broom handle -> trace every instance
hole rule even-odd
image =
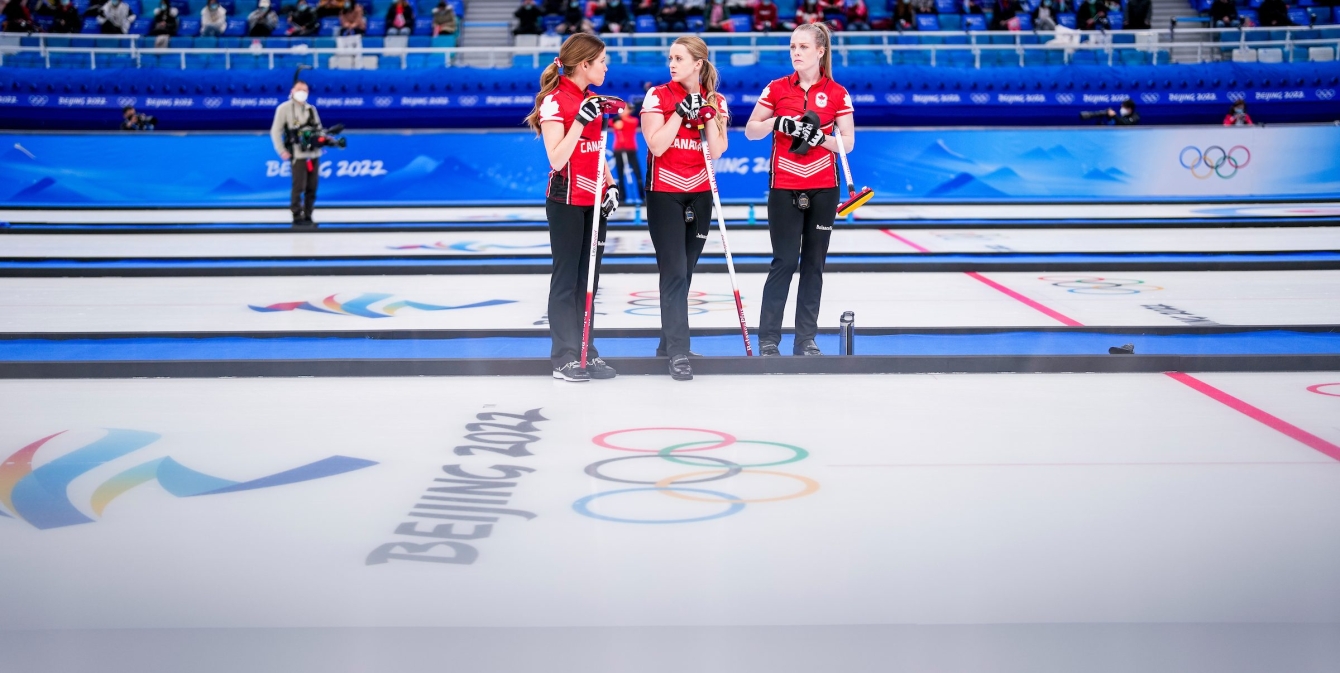
[[[835,136],[839,149],[839,154],[847,184],[849,196],[854,196],[856,191],[854,187],[848,162],[842,134],[835,121],[834,123]]]

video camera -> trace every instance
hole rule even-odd
[[[344,124],[338,124],[327,129],[312,125],[299,127],[288,132],[287,144],[300,150],[306,152],[328,147],[335,147],[343,149],[347,146],[347,139],[339,136],[344,130]]]
[[[1105,109],[1101,110],[1083,111],[1079,112],[1080,119],[1084,120],[1101,119],[1107,119],[1111,110]]]

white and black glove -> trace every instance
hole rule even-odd
[[[820,120],[817,114],[812,111],[808,111],[797,121],[798,131],[793,137],[790,152],[803,155],[823,141],[823,134]]]
[[[688,95],[676,105],[676,112],[685,120],[693,120],[697,118],[703,102],[700,94],[694,93]]]
[[[617,186],[611,185],[606,188],[603,201],[601,207],[602,216],[607,217],[618,208],[620,195]]]
[[[773,125],[774,130],[788,136],[797,137],[800,135],[800,120],[794,117],[782,116],[775,116]]]
[[[575,119],[578,124],[584,125],[588,124],[598,118],[601,113],[601,108],[598,98],[592,97],[585,100],[579,108]]]
[[[822,144],[825,138],[826,137],[821,128],[815,126],[813,132],[803,141],[811,148],[816,147]]]

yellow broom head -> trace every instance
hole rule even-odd
[[[847,216],[872,199],[875,193],[869,187],[865,187],[859,192],[858,192],[846,201],[838,205],[837,216]]]

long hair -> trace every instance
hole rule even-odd
[[[585,33],[578,33],[566,39],[561,47],[557,61],[547,66],[542,73],[540,79],[540,91],[535,97],[533,109],[525,118],[526,123],[538,136],[540,133],[540,107],[544,98],[558,88],[560,76],[572,77],[579,65],[596,59],[606,47],[605,43],[596,36]]]
[[[801,24],[795,28],[796,33],[803,30],[812,34],[816,48],[822,48],[824,53],[820,61],[820,71],[822,76],[832,79],[832,63],[831,32],[828,26],[821,22],[819,23]]]
[[[702,62],[702,66],[699,76],[699,86],[703,100],[715,107],[720,77],[716,68],[709,58],[709,51],[705,42],[696,35],[686,35],[677,38],[673,44],[683,46],[688,52],[691,58]],[[728,121],[723,113],[714,118],[720,130],[724,131]]]

